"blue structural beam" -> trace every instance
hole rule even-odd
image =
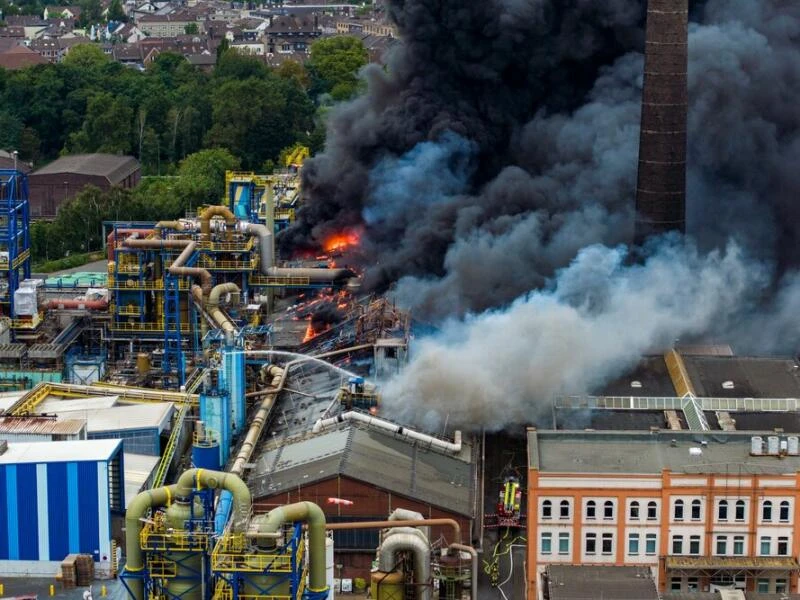
[[[14,316],[14,294],[22,280],[30,278],[31,273],[30,252],[30,237],[29,226],[30,220],[28,196],[28,180],[26,175],[14,169],[0,169],[0,183],[2,190],[0,197],[0,252],[5,253],[0,256],[0,275],[4,280],[6,285],[0,286],[0,304],[8,305],[8,309],[3,312],[9,316]]]

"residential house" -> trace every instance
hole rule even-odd
[[[321,32],[318,27],[318,17],[300,17],[292,15],[277,16],[272,19],[265,32],[267,35],[284,38],[315,38],[321,36]]]
[[[44,10],[43,17],[45,20],[58,18],[69,19],[75,22],[77,22],[80,18],[82,11],[81,6],[46,6]]]
[[[231,44],[229,48],[236,50],[238,53],[251,56],[264,56],[266,53],[266,43],[264,42],[238,41]]]
[[[0,38],[6,38],[15,40],[19,43],[22,43],[25,39],[25,28],[21,26],[9,26],[0,28]]]
[[[145,35],[153,37],[170,38],[185,34],[187,27],[191,24],[195,24],[200,32],[204,32],[204,22],[195,20],[197,19],[184,11],[165,15],[143,15],[138,20],[138,26]]]
[[[9,70],[16,70],[40,64],[47,64],[48,60],[44,58],[38,53],[22,45],[16,45],[0,53],[0,67]]]
[[[138,42],[146,37],[144,33],[133,23],[122,23],[112,30],[111,35],[112,39],[115,39],[127,44]]]
[[[48,21],[44,20],[40,17],[35,15],[10,15],[5,18],[7,26],[16,26],[24,28],[24,38],[30,40],[41,36],[49,27]]]
[[[46,38],[31,40],[28,46],[30,49],[37,52],[51,63],[58,63],[67,55],[72,48],[78,45],[91,43],[89,39],[85,37],[76,36],[74,37]]]
[[[200,53],[187,55],[186,57],[189,62],[200,70],[206,72],[212,72],[216,64],[216,53],[212,53],[208,51]]]

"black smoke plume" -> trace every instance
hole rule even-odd
[[[344,312],[333,302],[327,301],[315,307],[311,315],[310,321],[312,329],[316,332],[322,331],[327,327],[338,323],[342,321],[344,317]]]

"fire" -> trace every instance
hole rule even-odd
[[[304,337],[302,343],[306,343],[315,337],[316,333],[313,328],[311,323],[311,319],[309,317],[308,323]]]
[[[328,237],[323,244],[323,248],[327,253],[340,252],[344,251],[349,247],[358,245],[360,241],[359,233],[355,231],[346,231],[344,232],[340,232]]]

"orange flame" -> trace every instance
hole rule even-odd
[[[302,343],[305,343],[309,341],[314,338],[316,334],[312,326],[311,321],[309,318],[308,323],[308,324]]]
[[[359,245],[360,237],[357,231],[345,231],[333,235],[329,237],[324,241],[323,246],[324,250],[329,253],[339,251],[343,251],[351,246]]]

